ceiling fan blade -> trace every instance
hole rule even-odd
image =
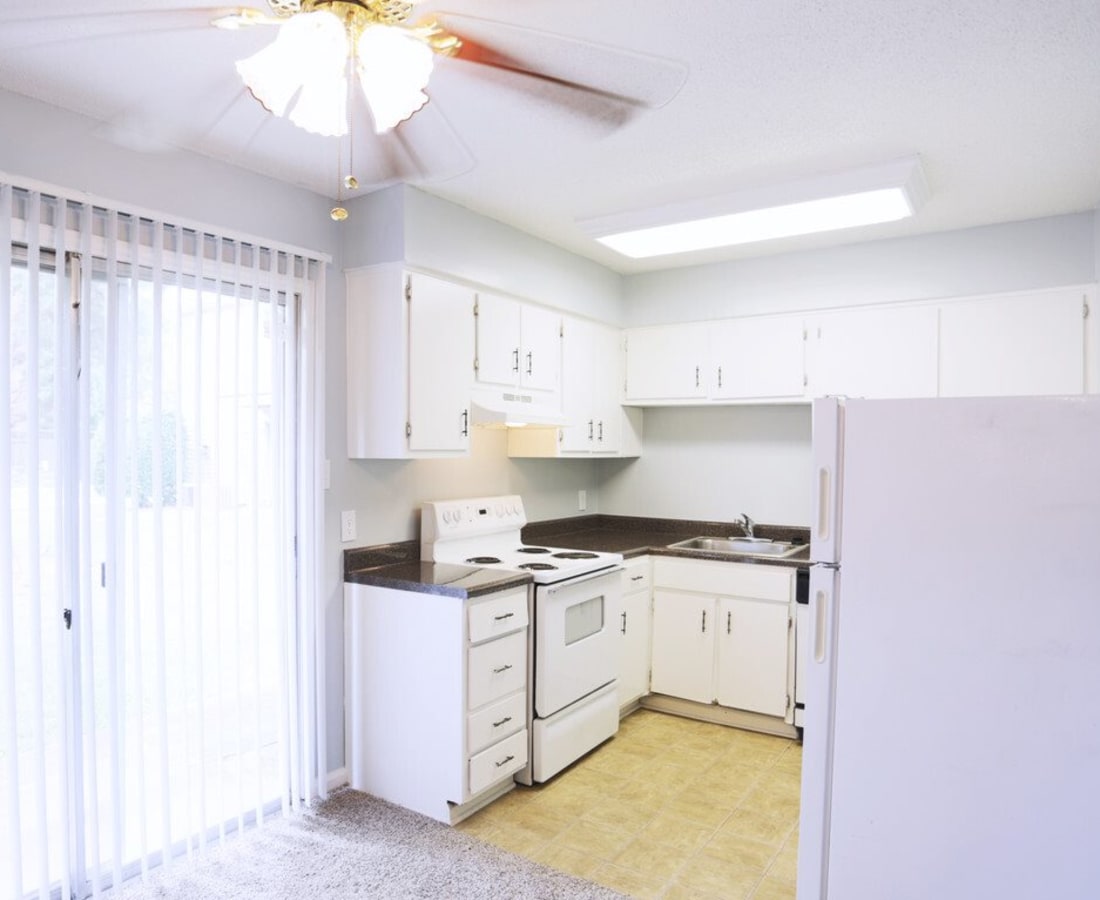
[[[461,39],[462,45],[453,56],[462,61],[513,72],[553,85],[636,109],[657,109],[673,99],[685,83],[688,71],[686,64],[674,60],[504,23],[450,13],[438,13],[434,17],[448,32]]]
[[[213,19],[228,12],[226,7],[192,7],[177,9],[138,10],[101,13],[84,13],[73,15],[34,16],[15,18],[0,17],[0,50],[11,50],[93,39],[103,39],[127,35],[185,31],[209,28]]]

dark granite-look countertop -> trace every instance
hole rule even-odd
[[[397,543],[345,550],[344,556],[345,564],[344,581],[350,583],[435,594],[461,598],[474,597],[528,584],[532,579],[530,575],[463,565],[437,563],[421,560],[417,540]]]
[[[809,560],[809,547],[786,559],[700,551],[669,549],[668,545],[698,536],[729,536],[742,534],[740,526],[731,523],[618,516],[597,514],[533,523],[525,526],[521,534],[524,543],[551,545],[575,549],[621,553],[625,559],[648,554],[789,567],[805,567]],[[530,576],[470,566],[435,563],[420,560],[419,541],[402,542],[346,550],[344,554],[345,582],[464,598],[477,596],[527,584],[532,580]],[[809,544],[809,529],[800,527],[756,525],[756,536]]]

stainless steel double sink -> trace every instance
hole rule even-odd
[[[732,537],[723,538],[717,537],[700,536],[668,545],[669,549],[693,550],[705,552],[739,555],[762,556],[774,558],[784,558],[795,555],[807,546],[805,543],[793,543],[764,538]]]

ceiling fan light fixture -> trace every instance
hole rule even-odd
[[[348,34],[342,21],[326,10],[296,14],[281,26],[274,41],[252,56],[238,62],[236,68],[246,86],[261,104],[275,115],[286,116],[289,107],[291,121],[309,132],[329,136],[347,134],[346,106],[347,92],[346,63],[349,47]]]
[[[633,258],[662,256],[895,221],[914,215],[927,197],[927,186],[917,156],[878,166],[688,202],[583,221],[578,223],[587,234],[620,254]]]
[[[384,25],[373,25],[364,28],[358,39],[356,48],[357,72],[377,133],[384,133],[410,117],[427,103],[429,99],[425,91],[433,68],[433,52],[430,46],[413,32]]]

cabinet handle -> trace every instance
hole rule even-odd
[[[699,388],[700,384],[700,367],[696,365],[695,370],[695,387]]]
[[[728,610],[727,615],[727,634],[731,634],[731,628],[732,612]]]
[[[706,632],[706,611],[705,608],[702,612],[702,617],[701,632],[704,633]]]
[[[635,576],[631,576],[631,581],[638,581],[643,580],[645,576],[643,575],[637,575]]]
[[[514,755],[509,755],[502,760],[502,761],[495,763],[495,766],[499,768],[505,765],[515,759]]]
[[[506,716],[506,717],[496,722],[492,722],[492,727],[496,728],[501,726],[512,720],[512,716]]]
[[[588,420],[588,438],[591,442],[594,438],[594,420]]]
[[[598,424],[598,441],[603,442],[603,423],[601,419]]]
[[[723,367],[719,366],[717,372],[717,385],[720,389],[722,386],[722,368]]]
[[[510,664],[507,664],[498,668],[494,668],[493,671],[494,674],[499,674],[504,672],[514,667]]]
[[[529,376],[533,374],[533,363],[532,356],[533,352],[529,351],[527,355],[527,368],[526,372]]]
[[[513,371],[519,373],[519,361],[520,353],[519,348],[515,348],[513,352]]]
[[[625,635],[626,634],[627,620],[627,612],[623,611],[621,614],[621,618],[622,622],[621,627],[621,633]]]
[[[494,620],[497,621],[505,620],[514,616],[514,612],[510,612],[500,615],[494,616]]]
[[[464,436],[469,436],[469,411],[464,408],[462,415],[462,419],[463,421],[461,435]]]

